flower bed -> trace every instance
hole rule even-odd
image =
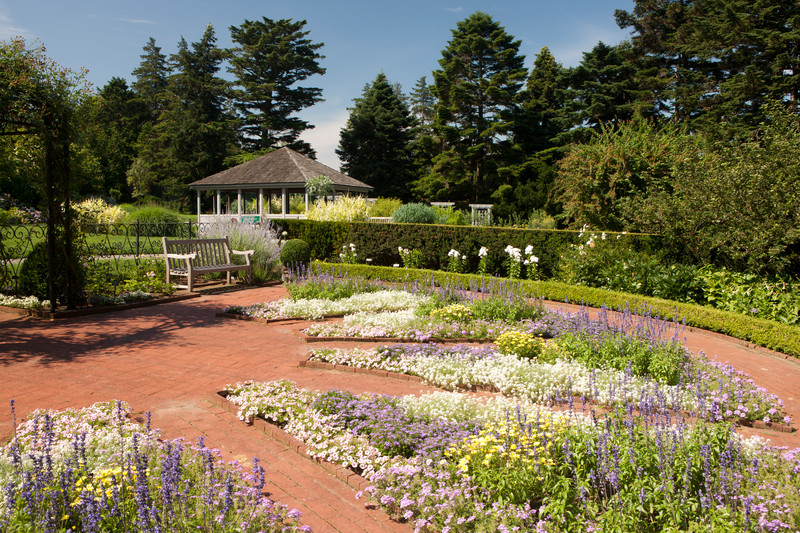
[[[82,531],[86,532],[131,531],[306,531],[310,529],[297,523],[299,512],[274,503],[261,494],[265,481],[263,468],[255,458],[251,470],[246,472],[240,465],[222,462],[218,451],[206,448],[201,441],[191,447],[181,441],[161,442],[158,433],[131,421],[127,406],[120,402],[104,402],[80,410],[39,411],[17,428],[13,439],[0,453],[0,486],[4,487],[0,501],[0,528],[4,531]]]
[[[366,490],[396,519],[413,524],[416,531],[585,531],[615,529],[629,531],[698,530],[729,531],[771,531],[794,530],[800,527],[800,466],[797,453],[768,448],[760,438],[742,439],[729,425],[699,423],[691,428],[682,420],[660,416],[644,419],[621,409],[600,420],[577,413],[558,413],[528,402],[499,398],[478,400],[459,393],[435,393],[419,397],[357,396],[341,391],[311,392],[287,382],[243,383],[227,387],[228,399],[240,406],[243,420],[258,415],[271,420],[305,443],[311,456],[348,466],[368,477],[373,485]]]

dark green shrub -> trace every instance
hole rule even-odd
[[[30,253],[19,268],[18,291],[25,296],[33,295],[42,300],[48,299],[48,267],[47,242],[40,242],[33,246]],[[67,266],[56,257],[55,264],[54,294],[57,301],[63,302],[67,293]],[[73,268],[77,271],[80,286],[75,292],[82,290],[85,278],[85,272],[76,250],[73,254]]]
[[[301,239],[291,239],[285,243],[280,255],[280,259],[283,265],[287,266],[291,266],[298,263],[305,264],[309,264],[311,259],[311,250],[307,243]]]
[[[433,224],[437,222],[438,218],[436,211],[432,207],[419,203],[409,203],[401,206],[392,213],[393,222],[398,223],[425,224]]]

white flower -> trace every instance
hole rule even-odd
[[[533,255],[530,257],[530,261],[532,261],[534,263],[538,263],[539,259],[537,256]]]
[[[525,254],[530,256],[533,252],[533,247],[532,245],[528,245],[525,249]]]
[[[488,250],[487,248],[482,246],[479,251],[478,254],[479,257],[486,257],[488,254]]]
[[[393,264],[393,267],[397,267],[401,266],[397,263]]]
[[[448,257],[452,257],[457,259],[459,258],[461,254],[456,250],[455,249],[451,249],[448,253]]]
[[[521,249],[508,245],[504,251],[510,256],[512,260],[519,262],[522,260],[521,253]]]
[[[602,232],[601,237],[602,240],[606,240],[606,233],[604,232]]]
[[[351,243],[350,244],[350,248],[354,253],[356,249],[356,248],[355,244]]]

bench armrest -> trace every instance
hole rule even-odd
[[[255,250],[244,250],[246,251],[231,250],[231,253],[237,255],[250,255],[254,254]]]
[[[165,254],[165,257],[172,259],[187,259],[192,260],[196,259],[197,255],[197,253],[185,254],[173,254],[169,253],[171,254]]]

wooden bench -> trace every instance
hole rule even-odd
[[[227,283],[231,284],[231,272],[245,270],[248,282],[252,277],[252,266],[250,258],[254,250],[241,251],[231,250],[227,238],[205,239],[178,239],[169,240],[165,237],[161,237],[166,265],[166,282],[170,283],[172,277],[186,277],[188,282],[184,285],[175,284],[180,288],[186,288],[191,293],[193,289],[194,278],[202,274],[221,272],[227,272]],[[231,254],[244,256],[245,264],[241,265],[234,264],[231,259]]]

